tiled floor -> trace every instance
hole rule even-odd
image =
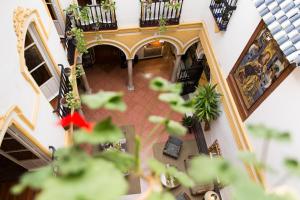
[[[160,76],[170,80],[173,66],[173,60],[168,58],[154,58],[156,59],[151,59],[139,61],[134,67],[133,72],[134,73],[133,78],[135,87],[135,91],[127,91],[127,69],[122,69],[116,64],[94,65],[92,68],[86,69],[86,74],[91,88],[94,93],[100,90],[111,91],[122,91],[124,94],[124,100],[127,105],[127,109],[125,113],[117,112],[113,112],[105,110],[90,110],[83,106],[83,111],[86,118],[90,121],[98,121],[109,116],[112,116],[113,122],[118,125],[134,125],[136,134],[140,135],[146,145],[143,145],[150,147],[150,144],[156,141],[165,141],[168,136],[166,133],[158,134],[151,138],[147,138],[151,129],[155,126],[148,121],[149,115],[157,115],[166,116],[170,111],[169,107],[164,103],[157,100],[157,93],[149,89],[149,80],[153,77]],[[182,117],[180,114],[172,113],[171,118],[175,120],[180,121]],[[151,154],[151,150],[144,148],[142,152]],[[186,138],[191,138],[193,135],[187,135]]]

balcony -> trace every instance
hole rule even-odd
[[[69,16],[76,27],[81,29],[84,31],[93,31],[110,30],[114,30],[118,28],[117,23],[115,9],[113,8],[105,8],[100,4],[91,5],[87,5],[83,7],[79,7],[77,10],[79,14],[75,15]],[[80,16],[80,12],[81,13],[84,12],[86,16],[86,20],[80,17],[76,17],[76,16]]]
[[[67,73],[67,69],[64,68],[63,65],[59,64],[59,65],[61,68],[61,74],[59,90],[59,94],[57,100],[57,106],[55,110],[52,112],[57,113],[57,115],[61,118],[62,118],[70,114],[71,113],[71,109],[70,109],[64,105],[63,104],[62,99],[64,99],[66,94],[72,90],[72,89]]]
[[[179,23],[182,9],[183,1],[185,0],[155,0],[149,1],[145,0],[145,1],[141,3],[140,27],[150,27],[159,26],[161,20],[164,20],[166,25],[178,25]]]
[[[229,21],[232,15],[234,10],[236,10],[236,8],[237,0],[212,0],[210,5],[210,9],[217,25],[220,31],[226,31]]]

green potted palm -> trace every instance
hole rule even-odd
[[[214,85],[210,84],[206,84],[208,85],[201,86],[197,88],[196,93],[196,94],[193,100],[194,102],[194,107],[195,111],[194,115],[196,116],[198,120],[205,123],[204,130],[210,130],[210,122],[217,119],[217,118],[220,114],[220,98],[221,94],[216,91],[217,84]]]
[[[182,121],[182,125],[186,127],[187,128],[189,133],[193,132],[192,131],[192,128],[193,120],[192,116],[190,116],[184,115]]]

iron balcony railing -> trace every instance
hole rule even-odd
[[[236,8],[237,0],[211,0],[210,9],[217,25],[220,31],[226,31],[229,21],[232,15],[234,10],[236,10]]]
[[[61,75],[60,79],[59,92],[57,100],[57,106],[55,110],[52,112],[57,113],[57,115],[61,118],[62,118],[70,114],[71,110],[65,105],[63,104],[62,99],[64,99],[66,94],[72,90],[72,87],[68,78],[68,74],[66,73],[66,69],[62,66],[64,65],[59,64],[59,65],[61,68]]]
[[[149,0],[144,0],[141,4],[141,6],[140,27],[148,27],[159,26],[161,20],[164,20],[166,25],[175,25],[179,24],[182,9],[183,1],[185,0]],[[170,6],[176,4],[179,6]]]
[[[85,9],[87,9],[87,13],[88,19],[84,19],[79,17],[72,16],[76,26],[84,31],[93,31],[110,30],[114,30],[118,28],[117,23],[115,10],[114,8],[108,9],[104,9],[102,5],[101,7],[101,2],[100,4],[90,5],[85,6]],[[80,13],[80,11],[84,8],[78,8],[78,13]]]

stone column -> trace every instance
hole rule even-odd
[[[177,79],[176,75],[177,77],[177,72],[178,72],[181,60],[181,55],[176,55],[175,66],[174,64],[171,80],[171,82],[176,82],[177,80],[175,79]]]
[[[82,69],[84,73],[82,74],[81,78],[83,82],[84,87],[87,94],[91,94],[92,92],[92,91],[89,85],[86,74],[85,73],[82,63],[82,54],[78,56],[76,62],[77,65],[81,65],[80,66]]]
[[[134,90],[133,77],[133,61],[132,59],[128,59],[127,61],[128,77],[128,89],[129,91],[133,91]]]
[[[81,77],[82,80],[87,94],[91,94],[92,92],[92,91],[89,85],[86,74],[84,73]]]

